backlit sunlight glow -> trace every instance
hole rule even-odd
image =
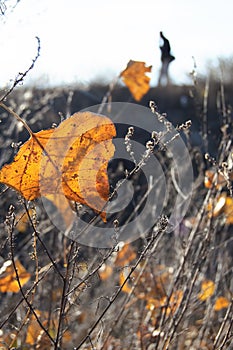
[[[232,0],[224,0],[224,5],[210,0],[203,1],[199,0],[192,1],[178,0],[146,0],[142,1],[120,0],[113,2],[102,0],[97,1],[93,0],[86,2],[79,0],[21,0],[14,9],[6,12],[5,16],[1,16],[0,23],[1,34],[0,39],[1,54],[0,59],[0,86],[4,85],[29,66],[36,53],[37,46],[36,35],[41,39],[41,56],[27,79],[26,83],[38,83],[48,85],[79,83],[84,84],[97,80],[110,81],[116,77],[126,66],[129,59],[141,61],[153,66],[152,75],[152,85],[156,85],[160,66],[159,33],[161,29],[170,41],[172,52],[176,58],[170,67],[171,77],[174,83],[183,84],[189,81],[188,73],[193,69],[193,57],[195,57],[198,71],[204,72],[209,60],[215,60],[219,57],[228,57],[233,54],[232,41],[233,24],[232,20],[233,4]],[[9,0],[6,5],[17,1]]]

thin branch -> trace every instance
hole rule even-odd
[[[202,135],[204,147],[205,154],[206,153],[208,152],[208,121],[207,116],[208,106],[209,88],[209,78],[207,78],[205,86],[203,102],[203,113],[202,130]]]
[[[89,339],[94,331],[105,315],[114,303],[121,293],[124,287],[128,282],[131,278],[133,274],[145,257],[148,252],[153,246],[153,245],[157,238],[161,236],[166,230],[168,222],[167,218],[163,217],[165,218],[160,218],[160,226],[157,232],[152,235],[151,239],[146,246],[136,262],[131,268],[123,283],[122,283],[113,295],[109,300],[109,303],[105,308],[98,318],[91,327],[88,333],[82,340],[76,348],[76,350],[80,349],[83,344]]]
[[[227,309],[223,320],[216,336],[214,340],[213,349],[217,349],[217,345],[223,332],[224,328],[226,325],[227,321],[229,321],[229,319],[233,319],[229,317],[232,312],[233,306],[233,298]],[[225,336],[222,342],[222,343],[218,349],[222,349],[223,344],[224,346],[224,341],[226,341]]]
[[[23,83],[24,79],[27,75],[29,72],[29,71],[33,69],[35,64],[38,59],[40,55],[41,46],[40,43],[40,38],[36,36],[38,46],[37,47],[37,51],[36,55],[32,61],[31,65],[30,65],[26,71],[22,73],[18,73],[18,74],[15,79],[11,87],[0,100],[0,102],[2,102],[10,95],[17,85]]]
[[[24,127],[28,132],[31,137],[33,134],[32,130],[30,128],[26,122],[16,113],[10,108],[3,103],[1,99],[0,101],[0,107],[4,108],[5,110],[15,118],[16,118],[16,120],[23,124]]]
[[[53,266],[55,270],[64,282],[64,277],[60,271],[56,263],[52,257],[46,246],[42,240],[41,239],[38,232],[37,231],[33,221],[31,217],[25,200],[24,201],[24,207],[29,221],[35,235],[38,240],[42,246],[45,252],[53,265]]]
[[[72,260],[73,246],[74,248],[75,241],[72,241],[69,253],[69,255],[66,268],[66,273],[63,282],[63,286],[61,299],[60,304],[60,310],[59,314],[58,321],[57,333],[54,348],[54,350],[58,349],[60,344],[59,344],[61,340],[62,336],[62,326],[65,310],[66,305],[67,301],[66,293],[68,284],[69,284],[69,278],[70,264]]]
[[[37,282],[34,282],[34,283],[30,289],[25,293],[25,297],[27,298],[30,294],[34,292],[35,287],[37,287],[41,281],[42,281],[53,266],[54,265],[50,264],[47,269],[41,276]],[[7,317],[0,325],[0,329],[2,329],[14,314],[20,305],[21,305],[24,300],[24,298],[22,297],[10,312]]]
[[[13,229],[14,222],[12,222],[12,223],[8,225],[10,236],[10,250],[12,263],[15,273],[17,282],[19,286],[19,288],[23,298],[31,312],[32,312],[36,320],[41,328],[45,333],[53,344],[54,344],[54,340],[46,329],[41,322],[38,316],[30,302],[29,302],[27,297],[22,288],[22,287],[17,267],[15,262],[14,249],[14,244],[13,233],[14,227]]]

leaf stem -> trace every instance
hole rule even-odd
[[[2,102],[0,102],[0,107],[2,107],[4,109],[10,114],[18,121],[22,123],[24,127],[28,132],[31,135],[29,136],[33,136],[33,132],[32,131],[25,121],[15,112],[10,108],[7,106]]]

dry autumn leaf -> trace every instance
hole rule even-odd
[[[130,60],[125,70],[121,72],[120,76],[130,91],[135,100],[140,101],[142,98],[148,91],[150,87],[149,85],[150,79],[151,78],[146,75],[146,73],[151,72],[152,66],[146,66],[144,62]]]
[[[201,287],[201,291],[198,295],[198,299],[202,301],[205,301],[209,299],[214,293],[215,289],[215,285],[213,281],[209,280],[205,280],[204,282],[203,280]]]
[[[224,213],[226,220],[226,224],[233,224],[233,200],[231,197],[227,196],[227,193],[226,192],[222,192],[216,199],[214,205],[212,200],[207,206],[207,210],[210,216],[214,217],[218,217],[220,214]]]
[[[37,321],[35,316],[32,314],[30,318],[27,330],[26,341],[25,339],[26,344],[35,345],[37,345],[38,350],[39,349],[48,349],[51,347],[51,343],[48,337]],[[49,312],[37,310],[34,310],[37,316],[40,320],[42,324],[47,330],[49,334],[53,337],[56,333],[56,332],[58,325],[58,321],[56,316],[55,318],[53,314],[49,316]],[[63,335],[63,341],[65,342],[69,342],[71,338],[71,333],[67,330]]]
[[[211,170],[207,170],[205,171],[204,184],[206,188],[210,188],[214,187],[215,184],[217,189],[221,189],[222,187],[226,185],[226,180],[222,174],[218,173],[215,172],[217,171]]]
[[[102,281],[104,281],[111,277],[111,276],[113,272],[113,270],[112,266],[111,266],[104,264],[103,264],[99,270],[98,272],[100,277]]]
[[[167,296],[165,296],[160,299],[156,299],[152,298],[147,300],[147,303],[146,308],[152,311],[156,309],[159,309],[164,308],[166,311],[166,315],[169,315],[171,312],[174,313],[180,305],[181,302],[183,297],[183,292],[180,290],[173,292],[170,299],[169,306],[168,304],[168,300]]]
[[[125,268],[127,269],[122,270],[119,275],[119,281],[121,288],[122,286],[122,291],[128,294],[131,293],[132,289],[132,288],[129,284],[127,280],[127,274],[129,273],[129,269]]]
[[[20,289],[19,284],[16,277],[16,273],[14,269],[13,264],[11,260],[6,260],[0,270],[0,292],[4,293],[7,292],[11,292],[15,293],[19,292]],[[30,278],[30,273],[28,273],[20,262],[19,260],[15,260],[15,265],[17,270],[20,283],[22,287],[27,283]]]
[[[182,290],[178,290],[173,292],[170,298],[169,302],[168,304],[168,300],[167,296],[164,296],[160,301],[160,307],[164,307],[166,311],[166,315],[169,315],[170,313],[174,314],[175,312],[179,307],[181,303],[183,296],[183,292]]]
[[[226,201],[227,194],[224,191],[223,193],[210,201],[207,206],[207,210],[209,214],[210,217],[215,217],[219,216],[223,211],[224,213],[224,209]]]
[[[222,296],[221,296],[217,298],[215,302],[214,309],[215,311],[219,311],[223,309],[223,308],[227,308],[228,307],[230,303],[228,299]]]
[[[149,298],[147,301],[146,308],[151,311],[155,310],[156,309],[160,309],[161,307],[161,301],[158,299],[153,298]]]
[[[226,223],[230,225],[231,224],[233,224],[233,198],[231,197],[227,197],[226,200],[224,208],[224,213],[226,217]]]
[[[18,153],[11,164],[6,164],[0,171],[0,182],[1,182],[15,189],[21,193],[27,200],[32,200],[40,196],[39,179],[39,166],[42,156],[43,150],[46,144],[54,131],[53,129],[49,130],[44,130],[34,134],[30,139],[21,146]]]
[[[233,177],[232,160],[232,155],[231,153],[229,159],[227,163],[227,168],[222,171],[218,170],[210,169],[205,171],[204,184],[206,188],[210,188],[215,187],[218,189],[221,189],[227,185],[228,181],[233,181]]]
[[[115,263],[116,266],[123,267],[130,264],[136,257],[136,254],[132,246],[132,245],[128,244],[124,244],[122,248],[118,251],[116,258]]]
[[[41,192],[44,196],[48,193],[55,195],[59,194],[66,197],[67,199],[87,205],[97,212],[101,212],[108,199],[109,193],[109,188],[107,172],[107,165],[114,152],[114,147],[112,143],[112,139],[115,134],[115,128],[112,122],[108,118],[88,112],[75,114],[70,118],[61,123],[58,128],[54,130],[54,134],[50,139],[46,146],[46,152],[49,156],[42,157],[40,187]]]
[[[36,320],[33,320],[32,322],[31,320],[27,330],[27,334],[25,343],[34,346],[34,348],[41,349],[47,349],[51,348],[51,341],[43,330],[39,325]]]
[[[131,263],[136,257],[136,254],[131,244],[125,243],[119,250],[116,255],[115,259],[113,263],[115,267],[125,267]],[[102,281],[106,280],[111,277],[114,271],[113,265],[103,264],[99,270],[99,275]],[[120,284],[123,284],[126,277],[123,270],[120,274],[119,276]],[[130,288],[127,284],[123,287],[123,291],[128,292],[129,292]]]
[[[61,123],[56,129],[44,130],[37,133],[32,133],[31,137],[20,149],[14,160],[11,164],[4,166],[0,171],[0,182],[1,182],[17,190],[28,200],[32,200],[41,196],[48,196],[51,201],[54,197],[55,206],[60,201],[61,204],[66,198],[67,208],[69,204],[67,200],[75,201],[88,206],[97,212],[101,214],[102,219],[106,222],[106,214],[102,210],[108,199],[109,193],[109,186],[107,172],[107,165],[115,150],[112,139],[116,134],[115,125],[106,117],[89,112],[75,113],[75,114]]]

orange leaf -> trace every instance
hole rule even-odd
[[[150,72],[151,72],[152,66],[146,66],[144,62],[130,60],[125,70],[121,72],[120,76],[121,76],[124,82],[129,89],[132,95],[135,99],[135,100],[140,101],[142,98],[148,91],[150,87],[149,85],[150,79],[145,73]]]
[[[56,129],[44,130],[33,134],[30,138],[20,149],[13,162],[9,165],[5,165],[0,171],[0,182],[12,187],[18,191],[28,200],[32,200],[40,196],[49,196],[51,200],[55,195],[61,197],[55,200],[55,205],[66,198],[88,206],[100,214],[109,197],[109,186],[107,172],[107,165],[115,150],[111,140],[116,134],[114,124],[106,117],[89,112],[75,113],[75,114],[61,123]],[[100,217],[106,222],[106,214],[103,212]]]
[[[105,281],[103,280],[106,280],[112,275],[113,269],[111,266],[104,264],[103,264],[99,270],[98,272],[101,279],[101,280]]]
[[[223,308],[227,308],[228,307],[230,303],[227,298],[226,298],[222,296],[221,296],[217,298],[215,303],[214,308],[215,311],[219,311],[223,309]]]
[[[214,293],[215,289],[215,285],[213,281],[209,280],[205,280],[204,282],[203,280],[201,287],[201,291],[198,295],[198,299],[202,301],[205,301],[209,299]]]
[[[168,299],[167,296],[162,297],[160,300],[160,307],[161,307],[165,308],[166,312],[166,315],[174,314],[177,309],[180,305],[183,297],[183,292],[182,290],[178,290],[173,292],[170,298],[169,304],[166,303],[168,303]]]
[[[225,205],[226,201],[226,196],[228,195],[224,192],[215,199],[211,199],[210,203],[208,203],[207,208],[208,213],[209,211],[210,216],[215,217],[219,216],[224,210]]]
[[[43,333],[43,330],[38,323],[34,314],[33,313],[30,317],[30,322],[29,322],[27,330],[26,343],[31,345],[35,344],[39,336],[39,335]],[[42,317],[41,316],[41,311],[36,309],[34,310],[38,318]],[[42,322],[43,325],[46,326],[48,326],[47,325]]]
[[[210,214],[211,216],[216,217],[222,213],[224,213],[226,218],[226,223],[229,224],[233,224],[233,199],[230,197],[228,197],[226,192],[222,192],[218,197],[213,207],[213,203],[211,201],[207,206],[207,210]]]
[[[28,200],[32,200],[40,196],[39,181],[39,165],[42,157],[43,149],[54,131],[53,129],[49,130],[44,130],[34,134],[28,141],[21,146],[18,153],[15,157],[13,162],[4,166],[0,171],[0,182],[1,182],[13,188],[18,191]],[[38,141],[41,145],[40,147]]]
[[[128,264],[133,261],[136,257],[136,254],[134,250],[130,244],[124,244],[124,245],[119,251],[116,258],[115,265],[118,266],[122,267]]]
[[[183,297],[183,292],[182,290],[178,290],[173,292],[170,299],[169,304],[168,303],[168,298],[167,296],[163,296],[161,299],[151,298],[148,299],[147,302],[146,308],[152,311],[160,310],[161,308],[165,311],[167,316],[171,314],[172,313],[173,315],[180,305]]]
[[[169,304],[169,309],[172,313],[176,313],[175,312],[180,305],[183,297],[183,291],[181,290],[176,290],[178,291],[174,291],[171,296]]]
[[[216,188],[219,189],[226,185],[226,180],[223,175],[219,173],[216,176],[216,171],[210,170],[206,170],[204,180],[204,184],[206,188],[211,188],[216,184]],[[215,184],[213,182],[215,179]]]
[[[38,323],[34,314],[31,314],[27,330],[26,343],[27,344],[33,345],[37,345],[38,349],[49,349],[51,344],[51,343],[48,337]],[[48,312],[36,309],[34,310],[37,316],[40,320],[42,325],[46,328],[51,336],[54,337],[54,334],[55,336],[58,325],[58,320],[57,316],[51,315],[50,316]],[[67,330],[63,335],[63,341],[65,342],[69,342],[71,338],[71,333]]]
[[[132,288],[129,284],[128,282],[129,281],[125,282],[127,278],[127,271],[124,271],[128,269],[125,269],[122,271],[121,272],[119,276],[119,282],[122,287],[122,291],[123,291],[128,294],[131,292]]]
[[[130,264],[130,262],[136,258],[136,254],[133,248],[130,244],[124,244],[117,253],[116,258],[114,262],[114,265],[118,267],[124,267]],[[113,267],[109,265],[105,264],[103,264],[99,270],[99,273],[101,280],[106,280],[112,275],[113,271]],[[121,271],[119,279],[120,279],[120,284],[124,283],[125,276],[125,271]],[[131,288],[130,288],[128,284],[127,284],[123,287],[123,291],[128,292],[129,292]]]
[[[150,310],[151,311],[153,311],[155,309],[160,309],[161,307],[161,301],[159,299],[149,298],[147,301],[146,308]]]
[[[18,282],[16,278],[16,274],[11,260],[6,260],[0,270],[0,292],[4,293],[5,292],[11,292],[16,293],[20,290]],[[28,273],[22,265],[19,260],[16,260],[15,263],[17,269],[20,282],[21,286],[23,286],[27,283],[30,278],[30,273]]]
[[[226,200],[224,208],[224,212],[226,216],[226,223],[229,224],[233,224],[233,198],[229,197],[227,197]]]
[[[7,350],[11,349],[15,347],[17,347],[17,340],[15,332],[13,332],[12,329],[9,333],[5,333],[1,332],[0,335],[0,350]]]

